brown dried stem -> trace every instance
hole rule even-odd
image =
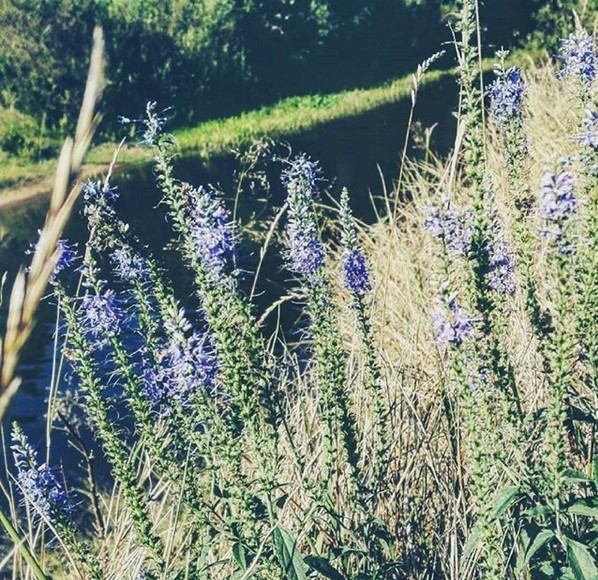
[[[92,51],[87,81],[74,138],[68,137],[65,141],[58,160],[55,181],[48,212],[28,272],[23,267],[19,270],[12,289],[4,338],[0,343],[0,422],[3,418],[12,399],[20,384],[20,380],[15,374],[22,349],[29,337],[34,325],[36,312],[60,256],[57,245],[81,191],[81,185],[77,180],[81,170],[83,159],[88,149],[99,121],[99,116],[95,111],[104,86],[104,40],[101,28],[97,27],[94,31]]]

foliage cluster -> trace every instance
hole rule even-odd
[[[151,98],[174,105],[179,123],[232,113],[254,104],[262,104],[290,94],[332,90],[384,80],[412,69],[418,61],[435,51],[442,41],[451,39],[444,19],[452,10],[452,4],[435,0],[294,0],[218,0],[145,0],[4,0],[0,5],[0,30],[5,41],[0,46],[0,106],[13,107],[34,118],[41,126],[62,133],[75,117],[85,73],[86,55],[81,52],[95,24],[101,24],[106,32],[110,81],[106,96],[106,118],[115,119],[117,114],[132,114],[131,105]],[[531,28],[535,3],[511,1],[498,3],[489,2],[482,14],[484,21],[491,22],[494,45],[511,43],[514,34],[522,38]],[[110,123],[106,130],[115,130]]]
[[[281,302],[257,316],[253,289],[245,289],[239,253],[241,230],[216,190],[179,181],[174,172],[176,145],[165,129],[166,119],[151,102],[139,126],[143,142],[153,150],[156,178],[174,235],[172,247],[189,271],[194,300],[185,310],[167,271],[117,215],[117,192],[107,178],[84,187],[84,209],[90,235],[81,257],[63,241],[54,283],[64,321],[67,355],[78,378],[78,391],[50,404],[49,421],[65,429],[81,454],[87,472],[88,526],[78,520],[75,494],[33,448],[18,426],[12,432],[15,469],[8,496],[21,495],[23,520],[14,522],[37,577],[53,567],[87,578],[128,577],[344,579],[405,578],[560,578],[588,580],[598,577],[598,462],[596,454],[598,335],[598,154],[597,51],[594,37],[579,29],[559,43],[559,69],[524,72],[505,66],[506,53],[499,53],[487,117],[480,85],[477,3],[463,0],[457,25],[460,101],[457,138],[452,156],[442,161],[426,150],[421,162],[404,161],[394,195],[386,197],[387,215],[369,229],[360,229],[351,212],[348,191],[340,197],[337,244],[325,243],[319,216],[323,176],[317,164],[304,155],[282,160],[281,180],[288,194],[286,205],[271,223],[260,253],[262,260],[279,241],[287,268],[297,284],[283,300],[298,302],[304,314],[299,344],[291,344],[278,332],[266,337],[263,322]],[[99,490],[88,442],[92,431],[116,484],[108,495]],[[269,149],[259,145],[247,155],[247,177]],[[434,58],[417,69],[412,98],[415,107],[419,82]],[[285,231],[275,233],[285,211]],[[35,546],[47,557],[37,564]]]

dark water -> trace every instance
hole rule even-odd
[[[327,124],[309,133],[288,139],[288,144],[274,147],[276,155],[304,152],[320,163],[326,178],[324,202],[337,198],[343,186],[350,190],[355,215],[365,221],[373,221],[376,215],[370,200],[378,198],[378,209],[382,210],[381,196],[385,190],[391,191],[397,176],[411,103],[407,98],[404,102],[383,107],[364,115]],[[44,448],[46,397],[52,374],[56,309],[46,302],[41,309],[37,326],[25,351],[19,371],[23,384],[13,403],[7,422],[13,419],[20,421],[33,442]],[[174,250],[162,250],[169,243],[171,231],[165,219],[163,208],[157,206],[159,198],[151,170],[124,171],[114,180],[121,194],[118,210],[134,231],[162,260],[176,279],[182,282],[181,298],[185,302],[187,297],[184,271]],[[8,211],[0,216],[1,243],[0,248],[0,272],[8,271],[9,284],[43,220],[47,202],[37,201],[25,207]],[[438,123],[432,138],[433,149],[441,153],[448,151],[453,141],[455,123],[451,112],[456,108],[456,88],[452,82],[443,82],[421,89],[415,119],[425,127]],[[238,217],[242,223],[254,222],[261,228],[270,221],[284,201],[284,193],[279,182],[281,161],[258,165],[271,183],[267,190],[258,185],[251,190],[252,179],[247,179],[239,200]],[[202,162],[192,158],[177,160],[178,176],[195,184],[212,184],[224,192],[230,208],[234,207],[235,176],[240,172],[239,160],[233,154]],[[290,275],[284,270],[278,246],[269,250],[257,288],[256,309],[259,313],[288,290]],[[241,272],[254,272],[260,245],[243,242],[238,265]],[[85,239],[85,226],[81,217],[75,216],[67,231],[68,238],[81,242]],[[298,316],[298,306],[289,303],[281,312],[283,326],[290,329]],[[56,457],[62,456],[64,444],[59,435],[54,446]],[[277,324],[273,315],[266,323],[266,333]],[[246,273],[243,284],[247,289],[251,286],[252,279]]]

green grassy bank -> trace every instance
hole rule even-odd
[[[174,134],[183,156],[196,156],[204,159],[225,154],[233,149],[242,148],[255,139],[266,136],[274,139],[296,135],[330,122],[363,114],[381,107],[410,98],[413,85],[413,76],[411,74],[376,87],[350,90],[329,94],[318,94],[286,98],[273,105],[250,111],[234,117],[211,120],[192,127],[177,130]],[[0,198],[17,195],[22,185],[38,191],[50,185],[56,161],[50,160],[37,163],[13,158],[6,158],[0,165]],[[103,168],[110,163],[115,149],[115,143],[105,143],[92,148],[87,159],[88,174]],[[147,153],[143,148],[133,145],[124,147],[118,159],[129,167],[143,165],[149,162]],[[434,84],[454,75],[454,70],[431,70],[426,73],[419,86]],[[483,62],[484,70],[489,71],[492,67],[492,59]],[[523,60],[520,54],[516,60]]]

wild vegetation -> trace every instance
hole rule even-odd
[[[119,131],[115,121],[118,115],[136,115],[138,103],[151,99],[175,107],[175,125],[184,126],[209,118],[226,116],[288,96],[373,85],[402,75],[414,69],[419,59],[436,51],[442,42],[452,40],[444,19],[455,3],[436,0],[255,0],[236,1],[186,0],[3,0],[0,4],[0,31],[4,40],[0,45],[0,151],[37,160],[47,157],[74,123],[86,72],[84,49],[95,25],[101,25],[106,33],[109,79],[103,106],[105,121],[100,129],[108,137]],[[499,3],[487,2],[480,15],[484,24],[492,23],[487,40],[494,46],[511,45],[514,37],[524,40],[538,17],[544,22],[542,28],[554,34],[553,14],[566,13],[576,3],[572,0],[554,0],[552,10],[538,0],[504,0]]]
[[[188,272],[193,295],[190,301],[161,261],[118,215],[118,192],[107,177],[83,185],[83,208],[90,234],[84,249],[60,239],[50,264],[52,285],[61,316],[62,354],[75,372],[77,389],[50,397],[48,424],[66,431],[86,470],[86,480],[75,482],[40,458],[21,427],[13,426],[9,445],[15,460],[4,487],[11,515],[0,514],[17,547],[3,563],[18,577],[143,578],[364,578],[570,578],[584,580],[598,578],[598,459],[596,453],[598,334],[598,91],[596,38],[580,24],[557,45],[556,61],[522,70],[508,65],[506,52],[498,52],[494,83],[484,88],[481,78],[477,2],[462,1],[455,22],[460,99],[454,151],[444,160],[427,149],[419,160],[403,159],[396,186],[383,200],[387,212],[369,227],[353,218],[350,191],[342,192],[333,224],[322,220],[321,196],[326,181],[317,163],[304,153],[280,161],[280,177],[288,199],[264,234],[255,280],[269,255],[279,252],[294,282],[279,302],[258,311],[254,279],[238,265],[245,229],[214,188],[182,182],[175,174],[177,146],[156,103],[150,102],[142,119],[121,119],[134,127],[151,154],[175,249]],[[265,322],[284,302],[293,300],[302,312],[297,339],[280,328],[269,336]],[[412,103],[415,108],[420,85],[436,57],[421,64],[413,78]],[[110,468],[113,486],[106,489],[98,484],[96,456]]]

